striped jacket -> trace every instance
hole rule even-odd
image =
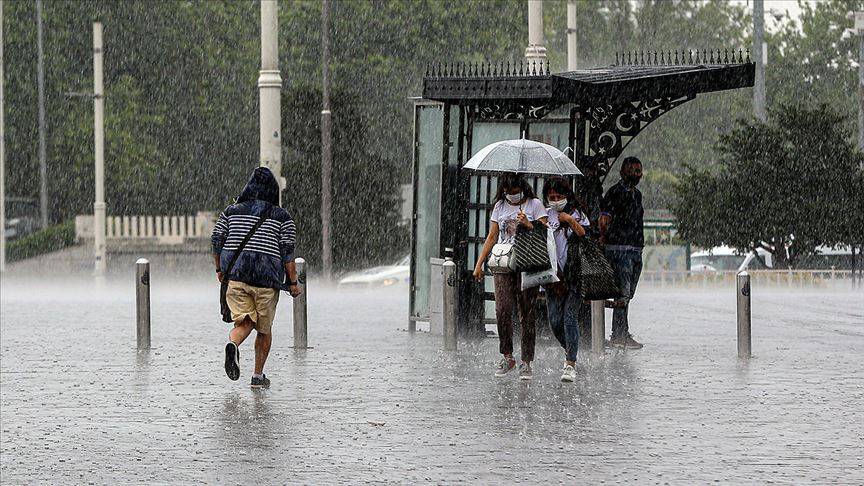
[[[284,264],[293,261],[296,237],[295,223],[287,211],[265,200],[241,196],[238,202],[228,207],[221,213],[212,233],[211,238],[213,253],[219,256],[221,270],[229,280],[240,281],[253,286],[286,290]],[[262,214],[266,215],[266,219],[251,237],[242,251],[231,272],[227,273],[227,268],[240,243],[258,220]],[[243,194],[249,194],[249,187],[257,182],[253,176]]]
[[[284,264],[293,260],[296,231],[294,222],[286,210],[271,205],[263,201],[253,200],[229,206],[220,216],[213,230],[212,239],[213,251],[220,256],[220,269],[231,280],[239,281],[258,287],[282,289],[285,279]],[[266,219],[247,243],[230,273],[226,273],[230,261],[246,234],[250,231],[260,215],[269,212]]]

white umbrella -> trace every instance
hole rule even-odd
[[[522,139],[497,142],[488,145],[479,151],[465,164],[465,168],[479,171],[502,172],[510,172],[543,175],[582,175],[578,168],[563,152],[552,146],[531,140]]]

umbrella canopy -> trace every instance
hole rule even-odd
[[[511,172],[527,174],[548,175],[582,175],[578,168],[563,152],[552,146],[531,140],[521,139],[496,142],[488,145],[479,151],[465,164],[465,168],[479,171],[500,172]]]

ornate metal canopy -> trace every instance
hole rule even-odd
[[[616,55],[616,63],[608,67],[551,74],[548,64],[463,63],[428,65],[423,85],[423,98],[466,107],[475,119],[539,119],[561,106],[571,105],[572,141],[577,164],[581,169],[595,164],[600,174],[605,174],[633,137],[662,114],[683,103],[694,99],[698,94],[753,86],[755,69],[748,52],[728,50],[690,51],[630,52]]]

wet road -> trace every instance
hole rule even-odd
[[[493,363],[497,358],[497,339],[461,342],[458,353],[443,353],[439,336],[406,333],[407,293],[329,292],[310,286],[310,350],[291,350],[290,300],[284,293],[276,319],[273,351],[266,371],[274,382],[270,390],[254,392],[248,388],[252,359],[251,339],[242,346],[242,381],[230,382],[222,372],[222,351],[227,329],[217,316],[215,284],[160,282],[154,279],[153,350],[139,355],[135,350],[134,295],[126,283],[108,291],[70,285],[40,286],[7,280],[0,287],[0,473],[2,483],[354,483],[496,483],[505,482],[684,484],[707,483],[864,483],[864,293],[848,291],[753,291],[753,360],[745,364],[736,360],[734,291],[677,291],[642,288],[633,306],[633,333],[647,345],[642,351],[610,352],[600,360],[580,351],[577,384],[558,382],[562,353],[554,342],[539,340],[534,382],[492,378]]]

